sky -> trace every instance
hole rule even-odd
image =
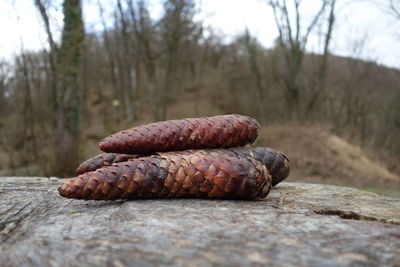
[[[388,15],[383,10],[383,4],[388,0],[375,0],[376,2],[357,0],[337,0],[337,17],[331,45],[331,51],[334,55],[357,57],[367,60],[371,60],[390,67],[400,68],[400,20]],[[267,0],[197,0],[198,5],[201,11],[197,18],[203,20],[205,25],[211,27],[225,36],[226,41],[232,40],[236,36],[244,32],[246,27],[267,49],[272,46],[278,34],[274,20],[272,10],[267,4]],[[34,5],[34,0],[0,0],[0,34],[2,38],[0,42],[0,58],[10,59],[21,51],[21,42],[24,49],[37,50],[47,46],[46,36],[40,16]],[[83,0],[84,19],[87,31],[101,30],[102,26],[99,20],[97,0]],[[308,24],[320,6],[321,0],[303,0],[300,9],[304,28]],[[52,9],[50,14],[53,33],[58,37],[62,26],[62,14],[60,9]],[[306,49],[310,52],[320,52],[322,47],[321,39],[317,28],[315,33],[311,35]],[[150,0],[153,16],[158,16],[163,12],[158,0]],[[105,14],[106,18],[111,12],[108,7],[113,5],[114,0],[101,0],[106,10]],[[60,0],[54,0],[52,2],[60,2]]]

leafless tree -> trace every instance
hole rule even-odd
[[[115,15],[115,20],[118,24],[120,31],[120,40],[119,44],[122,46],[117,51],[117,58],[119,62],[119,66],[118,71],[120,81],[122,85],[123,99],[124,106],[126,110],[126,115],[128,120],[132,120],[135,119],[135,93],[136,89],[133,85],[132,80],[133,82],[132,76],[133,70],[131,62],[132,62],[132,57],[131,46],[133,46],[130,39],[130,34],[128,31],[128,22],[125,16],[125,11],[122,6],[121,0],[117,0],[117,11]]]
[[[327,6],[328,10],[328,14],[326,26],[326,30],[324,38],[323,54],[322,55],[319,69],[318,74],[318,86],[314,87],[309,101],[308,102],[306,110],[306,116],[309,117],[309,114],[313,112],[316,104],[319,103],[326,106],[325,94],[327,81],[326,80],[327,76],[328,60],[330,44],[332,37],[333,30],[336,18],[335,14],[335,10],[336,0],[330,0]]]
[[[6,91],[6,81],[8,74],[9,76],[8,64],[4,61],[0,61],[0,115],[6,108],[6,101],[5,97]]]
[[[31,144],[25,144],[26,147],[30,146],[33,148],[26,151],[27,154],[32,155],[36,158],[38,157],[38,151],[36,143],[35,125],[35,121],[36,121],[32,98],[32,89],[29,70],[27,59],[25,52],[21,43],[21,55],[18,61],[22,72],[23,88],[23,101],[24,105],[23,106],[22,114],[23,122],[22,120],[23,128],[23,134],[22,138],[23,142],[28,142]]]
[[[42,17],[48,37],[50,48],[51,76],[53,81],[52,85],[53,97],[53,145],[55,160],[54,165],[55,173],[59,175],[69,174],[79,161],[79,139],[80,117],[80,105],[79,78],[81,59],[81,50],[83,45],[84,35],[84,28],[80,0],[64,0],[63,4],[64,22],[62,33],[61,46],[57,47],[52,34],[46,8],[41,0],[36,0],[36,4]]]
[[[304,31],[301,26],[301,15],[300,10],[301,0],[293,0],[293,6],[295,18],[294,22],[291,21],[291,17],[289,12],[289,8],[286,0],[271,0],[269,3],[273,10],[275,21],[279,34],[278,41],[283,51],[285,62],[285,70],[284,81],[286,89],[286,98],[287,104],[292,114],[293,119],[298,120],[300,115],[300,108],[299,104],[300,96],[300,87],[298,83],[298,79],[301,69],[306,47],[310,34],[322,16],[326,8],[328,2],[327,0],[323,0],[319,9],[310,22]]]
[[[254,82],[258,92],[260,107],[261,105],[261,116],[265,116],[267,108],[266,105],[266,98],[267,90],[263,84],[261,71],[260,66],[258,61],[259,55],[260,50],[255,39],[252,38],[248,29],[246,29],[244,38],[246,47],[248,53],[250,69],[254,77]]]
[[[170,94],[175,90],[179,90],[179,79],[178,75],[182,72],[181,64],[179,64],[181,61],[186,38],[191,38],[193,32],[195,28],[193,20],[195,13],[195,4],[193,0],[165,0],[164,5],[165,14],[162,20],[161,26],[162,26],[161,32],[163,40],[166,46],[165,51],[165,73],[164,84],[161,91],[159,93],[159,104],[161,107],[161,119],[165,119],[167,115],[167,109],[168,103],[171,99]]]
[[[148,98],[153,116],[155,120],[160,120],[159,108],[157,78],[158,80],[157,69],[158,61],[160,57],[160,53],[155,46],[156,45],[155,28],[149,13],[147,1],[139,0],[135,5],[132,0],[128,0],[128,4],[129,12],[131,16],[132,25],[137,47],[136,48],[136,59],[142,61],[146,75]],[[138,65],[136,70],[139,70]]]
[[[104,18],[104,10],[100,0],[96,2],[98,3],[99,13],[101,21],[103,28],[102,39],[103,37],[104,46],[106,54],[109,64],[109,71],[111,79],[111,84],[113,89],[113,93],[114,99],[118,99],[121,103],[123,101],[123,97],[121,93],[122,91],[119,86],[118,80],[116,76],[116,69],[115,56],[112,50],[111,44],[107,28],[105,16]]]

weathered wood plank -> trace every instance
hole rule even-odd
[[[61,265],[78,266],[86,265],[115,266],[133,265],[144,266],[162,265],[195,266],[227,265],[232,266],[278,264],[317,266],[348,265],[394,265],[400,261],[400,200],[345,187],[296,183],[283,183],[277,186],[265,200],[255,202],[245,201],[193,200],[187,199],[98,202],[63,199],[56,191],[60,181],[43,178],[28,178],[2,177],[0,181],[0,265],[13,266],[33,265],[40,266],[57,266]]]

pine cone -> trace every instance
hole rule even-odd
[[[153,123],[132,128],[132,129],[119,132],[108,137],[102,140],[99,144],[100,149],[106,152],[133,154],[149,154],[155,152],[208,148],[223,148],[241,146],[251,143],[256,139],[260,125],[256,120],[246,116],[236,115],[223,115],[219,116],[204,118],[193,118],[178,120],[173,120]]]
[[[272,180],[272,185],[275,186],[283,180],[286,179],[290,171],[289,160],[284,154],[269,147],[257,147],[253,148],[240,148],[218,149],[191,150],[159,153],[155,153],[162,156],[173,155],[186,155],[194,153],[199,153],[205,155],[221,156],[226,154],[232,157],[250,157],[264,164],[268,170]],[[103,166],[107,166],[113,163],[129,160],[129,159],[139,157],[138,155],[114,154],[101,154],[86,161],[77,169],[78,174],[81,174],[85,172],[93,171]]]
[[[119,154],[117,153],[105,153],[98,155],[89,159],[84,162],[77,168],[76,172],[77,174],[81,174],[87,172],[93,171],[104,166],[108,166],[113,164],[114,163],[123,162],[134,158],[141,157],[138,155]]]
[[[287,178],[290,172],[289,160],[286,155],[281,152],[268,147],[256,147],[254,148],[235,148],[229,149],[238,156],[246,156],[251,157],[256,160],[262,162],[267,168],[272,179],[272,186],[276,186],[279,183]]]
[[[216,156],[194,152],[186,155],[180,154],[156,155],[132,159],[126,162],[122,162],[101,168],[93,172],[89,172],[68,180],[61,185],[58,190],[62,197],[90,200],[135,199],[140,198],[184,198],[188,197],[193,198],[247,199],[256,200],[265,197],[271,188],[271,178],[265,166],[260,162],[247,157],[232,157],[226,154]]]

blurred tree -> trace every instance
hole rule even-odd
[[[158,76],[157,69],[158,61],[160,57],[160,53],[157,48],[157,35],[154,23],[150,16],[149,8],[147,2],[143,0],[136,1],[135,4],[132,0],[128,0],[128,8],[131,19],[134,37],[136,42],[135,53],[135,67],[137,78],[137,85],[140,86],[141,64],[144,65],[144,69],[146,76],[146,85],[141,85],[146,87],[147,101],[150,105],[151,112],[154,120],[159,120],[160,118],[159,111],[158,90],[157,81]]]
[[[27,59],[27,57],[21,43],[21,55],[19,59],[17,59],[17,65],[20,70],[22,75],[21,80],[23,84],[22,86],[23,90],[23,102],[22,117],[23,133],[21,139],[27,155],[31,155],[34,157],[28,160],[36,160],[38,157],[38,155],[35,132],[35,121],[36,121],[32,98],[32,89],[29,69]]]
[[[164,84],[159,93],[159,103],[161,110],[160,118],[164,120],[166,119],[168,102],[171,100],[170,95],[174,90],[179,90],[180,83],[178,83],[183,70],[182,65],[182,57],[188,41],[191,39],[196,28],[196,25],[193,20],[196,12],[194,0],[166,0],[164,3],[165,14],[161,21],[161,31],[163,42],[165,45],[165,75]]]
[[[318,73],[318,86],[314,87],[309,101],[306,108],[306,117],[310,117],[310,114],[315,114],[315,105],[321,105],[320,110],[324,111],[323,114],[326,118],[326,98],[325,94],[327,82],[327,77],[328,59],[330,44],[332,37],[333,30],[336,18],[335,13],[335,8],[336,0],[330,0],[330,2],[328,5],[328,9],[327,26],[324,38],[324,42],[323,53],[320,61],[320,65]]]
[[[64,23],[62,33],[61,46],[57,47],[50,29],[50,25],[45,6],[41,0],[36,0],[36,4],[40,12],[44,22],[50,46],[50,58],[53,84],[53,123],[52,127],[53,131],[54,173],[57,175],[69,175],[79,162],[79,139],[80,117],[80,103],[79,80],[81,58],[81,54],[84,38],[84,27],[80,0],[64,0],[63,5]]]
[[[6,62],[2,61],[0,61],[0,115],[1,113],[2,115],[6,108],[6,101],[5,97],[6,91],[6,78],[8,74],[7,67],[6,69],[7,65]]]
[[[104,10],[100,0],[97,1],[98,4],[100,17],[103,28],[102,38],[103,40],[105,50],[105,54],[109,64],[108,68],[111,79],[111,85],[113,89],[113,98],[114,100],[118,100],[123,103],[123,94],[121,94],[122,90],[119,86],[118,80],[116,74],[117,73],[116,68],[115,56],[113,52],[112,45],[106,23],[106,20],[104,16]]]
[[[132,57],[132,52],[131,50],[135,47],[132,45],[130,32],[128,30],[128,20],[126,17],[125,11],[122,6],[121,0],[117,0],[117,11],[115,14],[115,21],[118,25],[120,32],[118,36],[121,40],[117,43],[121,46],[116,52],[120,67],[118,71],[119,77],[121,84],[122,91],[123,97],[123,104],[125,108],[125,115],[128,120],[131,121],[135,119],[136,112],[135,103],[136,99],[135,98],[137,85],[133,87],[133,79],[132,75],[134,70],[131,63],[135,61]]]
[[[254,82],[257,89],[259,101],[261,109],[261,115],[262,121],[265,121],[266,111],[267,109],[266,104],[266,100],[267,90],[263,84],[262,75],[259,62],[258,61],[260,57],[259,55],[261,48],[256,39],[252,38],[248,29],[246,29],[244,37],[245,43],[246,48],[248,53],[248,58],[251,71],[254,77]]]
[[[287,105],[294,121],[298,121],[301,115],[300,104],[300,87],[298,83],[299,76],[304,58],[305,50],[311,32],[320,19],[327,5],[328,0],[323,0],[320,8],[304,31],[301,26],[301,18],[300,10],[301,0],[293,0],[295,22],[291,22],[291,17],[286,0],[271,0],[269,3],[273,10],[275,21],[279,34],[278,40],[284,54],[285,70],[283,79],[286,89],[285,93]]]

